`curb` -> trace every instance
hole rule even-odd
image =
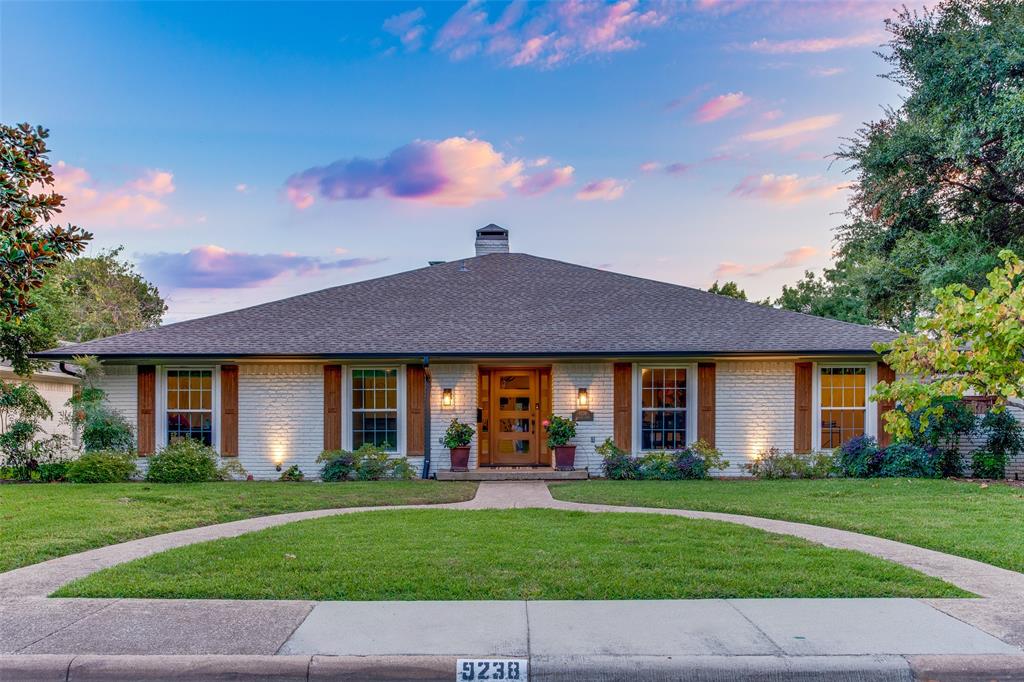
[[[621,682],[641,680],[684,682],[789,682],[1010,682],[1024,679],[1024,655],[958,656],[883,656],[660,656],[535,656],[530,659],[530,680],[569,682]],[[451,682],[457,661],[455,656],[401,656],[175,655],[0,655],[0,679],[4,682],[182,682],[186,680],[276,682],[396,682],[400,680]]]

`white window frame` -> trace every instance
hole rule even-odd
[[[221,402],[220,365],[169,365],[158,367],[157,376],[157,394],[156,399],[157,422],[156,445],[158,449],[165,447],[168,443],[167,424],[167,371],[194,370],[211,371],[212,375],[211,418],[212,418],[211,445],[216,452],[220,454],[220,413]]]
[[[686,369],[686,446],[696,442],[697,418],[697,363],[676,363],[654,362],[651,363],[633,363],[633,379],[632,384],[633,406],[631,419],[632,441],[634,454],[640,454],[646,452],[657,452],[661,450],[646,450],[641,449],[642,435],[641,431],[642,395],[642,369]]]
[[[877,403],[870,398],[877,380],[877,362],[813,362],[813,407],[814,421],[812,431],[812,450],[821,451],[821,417],[822,417],[820,372],[822,368],[865,368],[865,422],[864,435],[877,438]]]
[[[367,370],[376,369],[397,371],[397,406],[396,410],[397,426],[397,442],[395,450],[388,451],[389,455],[406,456],[406,364],[380,365],[349,365],[344,367],[343,372],[342,448],[351,451],[353,447],[353,402],[352,398],[353,370]]]

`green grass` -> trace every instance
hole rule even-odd
[[[472,498],[476,487],[473,483],[441,483],[422,481],[401,482],[293,483],[288,484],[263,482],[181,484],[151,484],[139,483],[76,485],[70,484],[0,485],[0,572],[97,547],[177,530],[277,513],[339,507],[455,502]]]
[[[567,501],[727,512],[801,522],[860,532],[973,559],[1024,573],[1024,489],[995,483],[984,488],[975,483],[914,479],[836,479],[809,481],[596,481],[551,485],[552,496]]]
[[[565,599],[645,599],[745,597],[880,597],[969,596],[955,587],[896,564],[853,551],[831,549],[801,540],[727,523],[644,514],[598,514],[540,509],[465,511],[427,509],[370,512],[298,522],[237,537],[178,548],[108,569],[62,587],[53,596],[74,597],[210,598],[348,600]]]

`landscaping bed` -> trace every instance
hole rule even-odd
[[[178,530],[271,514],[329,508],[384,505],[429,504],[465,501],[475,496],[476,484],[465,482],[442,483],[427,481],[381,481],[377,482],[309,483],[238,482],[177,484],[123,483],[83,485],[63,484],[0,485],[0,572],[93,548]]]
[[[950,597],[969,596],[954,586],[893,563],[854,551],[831,549],[795,538],[726,523],[649,514],[604,514],[542,509],[464,511],[419,509],[359,513],[298,522],[235,537],[178,548],[107,569],[62,587],[54,597],[98,597],[353,600],[648,599],[752,597]]]
[[[673,508],[734,513],[806,523],[860,532],[977,560],[1024,573],[1024,489],[999,483],[985,484],[943,480],[897,479],[866,479],[699,481],[592,481],[550,485],[552,495],[559,500],[628,506]]]

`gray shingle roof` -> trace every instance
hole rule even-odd
[[[55,349],[40,355],[55,358],[87,353],[106,357],[204,355],[224,357],[261,356],[582,355],[832,353],[872,353],[872,342],[891,340],[895,335],[890,331],[764,307],[686,287],[609,272],[519,253],[500,253],[466,259],[310,293],[245,309]]]

